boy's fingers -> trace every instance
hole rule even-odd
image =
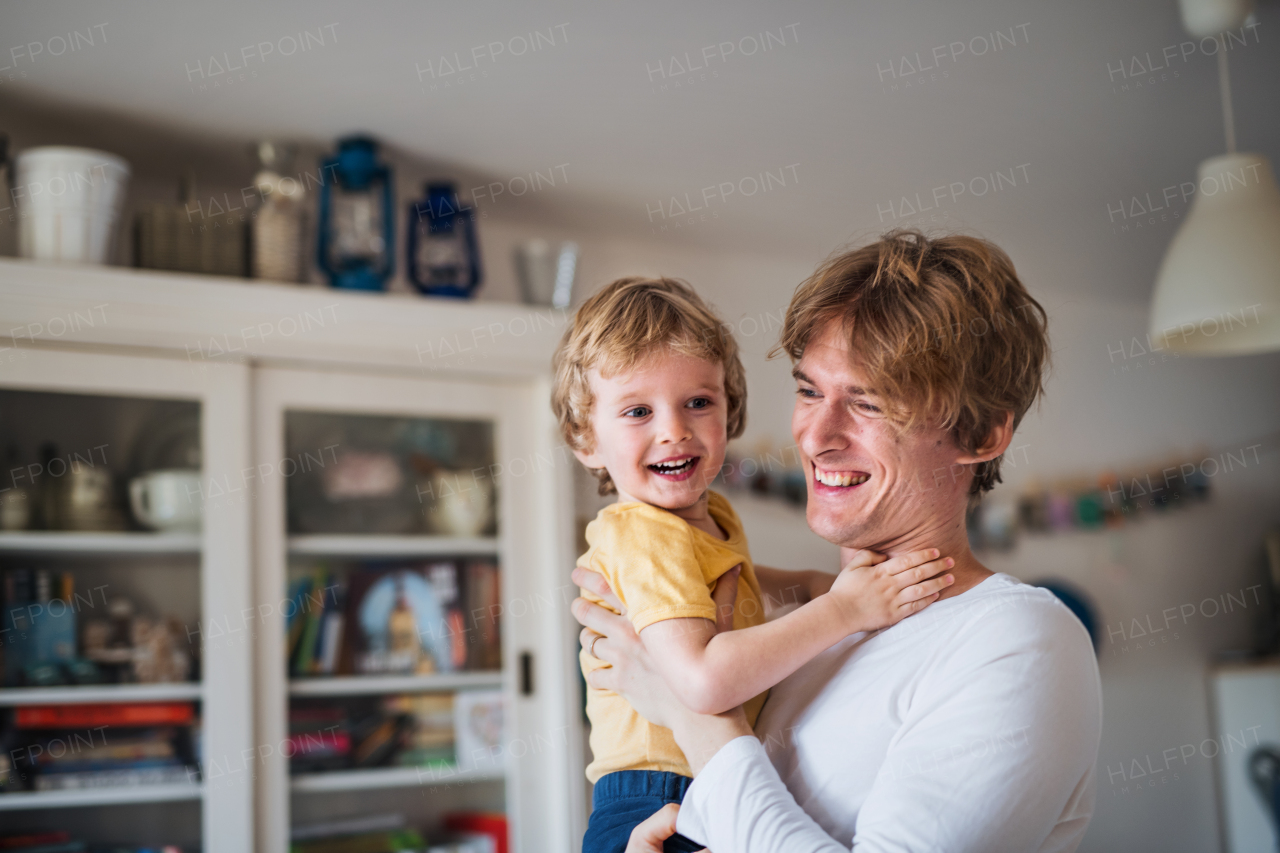
[[[918,583],[946,572],[954,566],[954,559],[948,557],[931,561],[910,569],[892,575],[893,581],[903,587]]]
[[[898,574],[940,557],[940,551],[935,548],[911,552],[894,557],[885,567],[885,571],[892,575]]]
[[[900,603],[919,600],[940,592],[954,582],[954,575],[948,574],[942,577],[933,578],[914,585],[909,586],[902,590],[898,597]]]
[[[908,603],[899,608],[904,617],[911,615],[923,609],[938,598],[938,592],[931,595]],[[604,670],[596,670],[599,672]]]
[[[872,566],[884,562],[887,558],[883,555],[870,550],[860,549],[854,553],[853,557],[842,568],[843,570]]]
[[[717,616],[716,621],[717,633],[728,631],[733,629],[733,619],[741,567],[740,565],[723,574],[718,581],[713,594],[713,601],[716,607]]]
[[[599,596],[618,611],[625,612],[625,608],[620,601],[614,594],[606,579],[599,573],[579,566],[574,569],[571,575],[572,580],[579,586]]]

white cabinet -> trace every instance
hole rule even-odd
[[[350,641],[359,648],[361,602],[353,601],[361,574],[387,578],[402,570],[415,579],[423,566],[451,567],[467,589],[467,568],[496,561],[501,579],[497,596],[459,608],[459,622],[451,625],[419,613],[418,633],[448,651],[462,645],[462,661],[431,661],[423,674],[359,672],[359,661],[338,662],[336,673],[286,678],[284,607],[270,607],[275,620],[263,626],[258,663],[259,729],[265,743],[287,742],[290,706],[305,709],[367,705],[370,697],[455,694],[498,687],[505,698],[505,728],[489,754],[458,756],[454,767],[383,766],[290,774],[280,751],[265,765],[259,803],[260,849],[283,849],[288,824],[403,810],[427,825],[437,825],[441,814],[468,804],[507,811],[518,850],[569,850],[571,786],[551,782],[572,777],[570,744],[575,674],[561,652],[567,603],[573,598],[559,541],[556,485],[567,459],[552,445],[549,418],[539,417],[545,390],[538,380],[417,379],[289,369],[255,371],[255,443],[261,477],[258,506],[258,601],[285,602],[290,579],[324,565]],[[495,626],[501,639],[500,660],[467,660],[466,649]],[[407,455],[429,469],[415,472],[391,465]],[[325,501],[324,489],[348,492]]]
[[[202,744],[198,752],[199,772],[188,774],[189,781],[129,787],[50,790],[0,794],[0,823],[8,827],[61,827],[147,840],[137,822],[154,821],[212,853],[243,851],[252,843],[253,772],[241,757],[253,748],[251,650],[245,634],[210,639],[210,627],[234,622],[253,608],[250,568],[250,507],[241,500],[209,498],[211,479],[250,465],[248,433],[249,371],[235,364],[217,372],[196,373],[185,360],[29,348],[14,350],[0,373],[0,400],[6,443],[62,441],[59,456],[69,456],[70,465],[27,469],[25,481],[40,488],[75,467],[100,466],[120,476],[132,468],[155,420],[144,420],[140,429],[128,430],[131,415],[160,406],[186,403],[198,416],[203,469],[203,487],[189,498],[203,505],[203,531],[199,534],[140,532],[21,531],[0,533],[0,569],[28,568],[72,577],[81,595],[70,600],[81,622],[102,616],[108,601],[144,593],[147,584],[171,588],[171,595],[190,603],[182,614],[187,636],[200,649],[201,680],[187,683],[0,688],[0,710],[14,715],[19,708],[97,703],[197,702]],[[127,735],[116,726],[96,730],[91,723],[69,749],[100,740],[109,746]],[[8,476],[0,488],[16,488],[14,477]]]
[[[200,685],[76,688],[92,701],[198,698],[204,725],[204,780],[191,791],[119,789],[80,794],[66,824],[93,842],[121,841],[124,803],[147,797],[200,803],[203,849],[285,853],[294,824],[396,812],[431,836],[443,814],[455,811],[505,811],[514,851],[576,850],[585,824],[581,703],[573,619],[571,457],[561,446],[549,408],[549,360],[565,318],[546,309],[402,298],[189,276],[0,261],[0,368],[0,387],[187,400],[199,403],[204,453],[202,492],[207,521],[202,535],[21,533],[0,537],[0,560],[27,547],[49,554],[77,548],[160,555],[199,564],[199,623],[205,651]],[[424,697],[473,694],[500,691],[505,713],[496,756],[415,764],[357,760],[301,767],[290,719],[325,707],[384,708]],[[485,591],[487,607],[461,617],[466,640],[495,628],[501,646],[482,655],[441,642],[414,600],[415,630],[430,634],[429,651],[408,668],[382,664],[346,596],[379,572],[432,568],[431,585],[439,583],[444,563]],[[323,632],[304,644],[291,621],[299,588],[322,576],[349,642],[326,647]],[[134,824],[176,822],[188,812],[128,812]],[[0,809],[25,809],[35,794],[0,794]],[[443,497],[449,477],[465,477],[466,502]],[[71,701],[66,690],[22,695],[58,703]],[[394,580],[394,608],[409,609],[403,580]],[[493,515],[489,522],[473,513],[485,500]],[[346,729],[350,744],[368,732]]]

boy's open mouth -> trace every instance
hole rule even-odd
[[[684,480],[691,476],[700,461],[700,457],[692,456],[676,457],[648,465],[649,470],[667,479],[677,481]]]

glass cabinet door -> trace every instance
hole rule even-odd
[[[208,373],[181,361],[27,349],[0,372],[0,580],[3,614],[0,630],[0,741],[0,823],[9,831],[30,831],[52,845],[79,842],[92,848],[177,846],[180,850],[243,851],[252,843],[252,764],[242,758],[252,752],[250,648],[238,623],[250,602],[248,505],[219,487],[228,474],[248,466],[246,369],[230,365]]]
[[[549,538],[536,533],[541,514],[535,477],[541,464],[544,485],[564,474],[545,453],[540,461],[529,413],[533,389],[516,384],[433,381],[274,369],[257,371],[257,463],[253,485],[259,498],[259,611],[269,614],[259,639],[260,729],[273,748],[260,785],[260,850],[283,851],[289,842],[358,832],[399,832],[412,843],[435,844],[464,827],[498,833],[506,823],[517,849],[539,849],[539,843],[519,843],[524,832],[567,850],[567,819],[540,801],[568,761],[569,730],[555,725],[563,689],[560,661],[549,661],[550,685],[534,683],[539,657],[548,646],[541,632],[567,617],[569,563],[560,567],[559,591],[547,588]],[[546,612],[530,619],[531,603]]]

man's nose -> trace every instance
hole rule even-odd
[[[846,449],[851,442],[852,420],[842,406],[832,404],[825,401],[821,404],[807,409],[799,424],[800,428],[795,437],[802,451],[812,459],[825,451]]]

